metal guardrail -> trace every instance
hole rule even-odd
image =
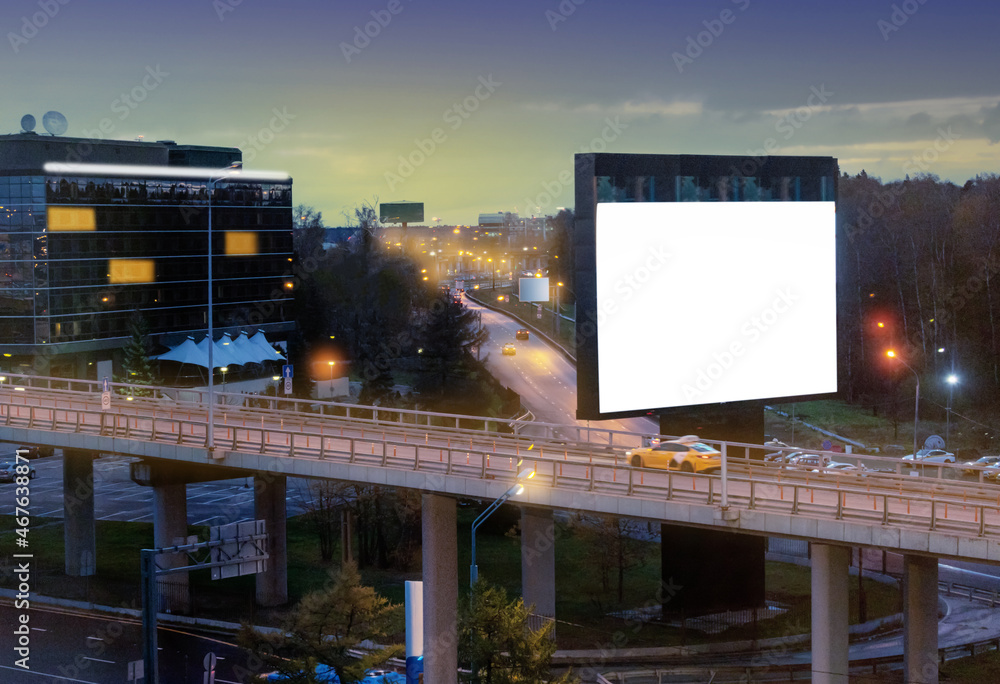
[[[513,474],[514,460],[531,449],[531,461],[537,472],[534,482],[558,489],[753,511],[941,531],[968,538],[1000,536],[1000,488],[961,482],[878,473],[865,477],[794,471],[746,458],[758,445],[723,443],[729,462],[728,482],[718,475],[632,468],[625,463],[622,451],[589,442],[564,442],[488,431],[490,419],[298,400],[285,400],[277,406],[309,407],[312,413],[256,408],[227,408],[217,412],[216,442],[219,449],[277,457],[335,460],[346,463],[483,479],[505,478]],[[0,423],[7,427],[20,427],[58,433],[88,434],[203,448],[209,432],[202,404],[143,398],[119,402],[114,411],[102,411],[96,396],[96,383],[43,378],[43,382],[83,384],[93,391],[0,386]],[[606,431],[609,441],[639,434]],[[466,419],[479,422],[472,428],[463,427]],[[345,410],[343,416],[329,415],[334,408]],[[432,418],[443,418],[444,426],[432,425]],[[728,483],[728,499],[724,506],[724,486]]]

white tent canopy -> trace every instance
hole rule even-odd
[[[151,358],[163,361],[174,361],[184,364],[192,364],[207,368],[208,364],[207,353],[196,345],[192,337],[188,336],[186,340],[179,345],[175,346],[165,353]]]
[[[258,330],[248,341],[260,349],[262,354],[262,360],[285,360],[285,357],[273,348],[266,338],[263,332]]]
[[[285,359],[282,355],[273,349],[262,332],[259,331],[249,339],[243,331],[236,340],[232,339],[229,333],[225,333],[222,338],[214,343],[212,365],[216,368],[257,363],[269,360],[276,361]],[[184,364],[191,364],[208,368],[208,341],[207,336],[196,344],[191,336],[182,343],[172,348],[168,352],[151,358],[163,361],[174,361]]]

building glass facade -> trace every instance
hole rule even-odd
[[[219,329],[253,328],[276,334],[293,329],[291,277],[293,263],[291,179],[256,181],[252,173],[219,180],[219,170],[179,167],[175,178],[167,168],[155,174],[141,174],[149,166],[94,166],[94,172],[81,173],[82,164],[71,175],[41,168],[32,173],[0,172],[0,345],[16,354],[33,354],[43,345],[55,345],[60,353],[119,348],[128,336],[128,319],[135,310],[141,311],[154,338],[203,333],[207,329],[209,177],[214,178],[212,200],[214,326]]]

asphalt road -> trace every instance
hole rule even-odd
[[[28,669],[16,665],[25,655],[14,652],[15,640],[23,637],[13,634],[13,626],[0,631],[0,682],[7,684],[47,684],[52,681],[94,684],[135,681],[129,678],[130,664],[142,659],[141,623],[138,618],[83,613],[75,609],[33,604],[24,611],[5,599],[0,605],[0,623],[10,626],[19,625],[22,618],[27,617],[26,652]],[[161,683],[204,682],[207,671],[205,663],[214,660],[214,683],[223,684],[252,681],[251,675],[263,672],[262,664],[230,643],[183,629],[161,626],[158,634]]]
[[[490,338],[482,351],[489,354],[486,363],[490,370],[500,381],[520,394],[522,402],[534,415],[538,422],[588,427],[589,421],[576,421],[576,368],[564,356],[538,336],[530,333],[528,340],[517,340],[514,333],[523,326],[505,315],[482,307],[466,299],[465,304],[468,308],[481,312],[483,325],[490,331]],[[600,421],[600,428],[654,434],[659,430],[656,420],[643,418]],[[504,344],[509,342],[515,344],[516,354],[504,356],[501,351]],[[577,435],[558,434],[555,436],[577,439]],[[585,432],[579,438],[586,439]]]

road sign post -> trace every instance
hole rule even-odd
[[[284,380],[284,393],[287,395],[292,395],[293,364],[285,364],[282,368],[282,376]]]

